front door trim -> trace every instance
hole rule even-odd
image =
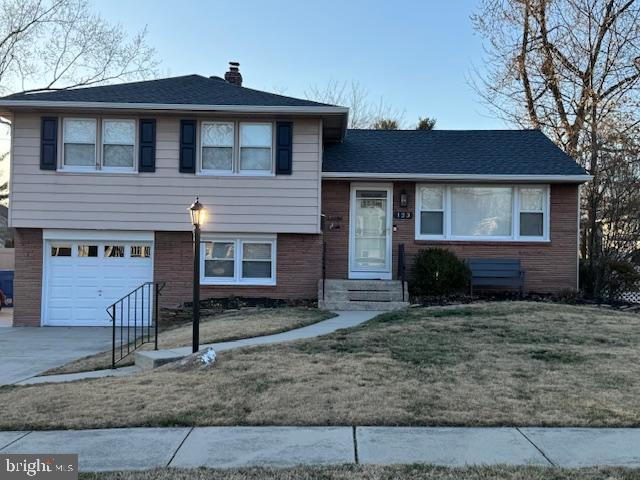
[[[393,264],[392,251],[392,228],[393,206],[393,183],[359,183],[351,182],[350,187],[349,224],[348,272],[348,279],[392,279]],[[355,226],[356,194],[356,190],[374,190],[385,191],[387,195],[387,208],[386,217],[387,239],[386,252],[388,269],[381,271],[357,271],[352,269],[353,261],[355,257]]]

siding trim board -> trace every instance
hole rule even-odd
[[[454,181],[470,182],[483,181],[481,182],[489,181],[513,183],[518,182],[561,183],[583,183],[592,179],[592,175],[509,175],[443,174],[393,173],[341,172],[323,172],[321,177],[329,179],[356,180],[363,179],[398,180],[414,181],[412,180]]]
[[[337,114],[344,115],[349,113],[348,107],[328,106],[275,106],[253,105],[210,105],[188,104],[168,104],[101,102],[48,101],[22,100],[0,100],[0,107],[52,108],[57,109],[107,109],[130,110],[150,110],[159,111],[168,110],[184,112],[189,111],[224,112],[247,113],[263,113],[270,114],[277,113],[317,115],[322,114]]]

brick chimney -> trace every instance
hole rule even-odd
[[[224,79],[228,82],[238,86],[242,86],[242,81],[243,79],[241,74],[239,71],[239,62],[229,62],[229,71],[225,72]]]

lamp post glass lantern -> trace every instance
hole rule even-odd
[[[204,208],[197,196],[195,201],[189,208],[191,222],[194,228],[193,235],[193,252],[194,256],[193,275],[193,281],[192,318],[193,322],[192,343],[192,352],[195,353],[199,350],[199,328],[200,306],[200,230],[201,224],[204,219]]]
[[[196,227],[200,226],[204,216],[204,207],[199,201],[197,196],[195,201],[189,208],[190,215],[192,224]]]

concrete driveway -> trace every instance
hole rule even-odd
[[[107,327],[46,327],[32,328],[28,327],[12,328],[0,328],[0,384],[11,384],[29,378],[49,369],[81,357],[107,350],[111,348],[111,329]]]

